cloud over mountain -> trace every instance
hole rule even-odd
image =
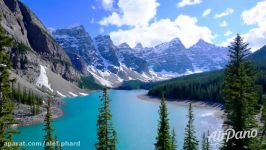
[[[157,8],[160,4],[155,0],[145,0],[147,1],[139,0],[119,0],[117,4],[119,8],[119,11],[113,11],[111,15],[102,18],[99,22],[100,25],[105,26],[112,25],[118,27],[125,26],[128,28],[118,29],[110,32],[110,35],[115,44],[119,45],[120,44],[126,42],[133,48],[137,43],[141,42],[145,46],[153,46],[158,44],[164,42],[168,41],[176,37],[179,37],[186,47],[189,47],[196,43],[200,38],[208,42],[212,43],[214,36],[211,30],[207,27],[198,25],[198,18],[182,14],[178,15],[175,19],[164,18],[157,20],[156,18],[157,12]]]

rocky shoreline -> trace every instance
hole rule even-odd
[[[16,103],[14,108],[14,112],[13,113],[15,118],[18,123],[16,126],[27,126],[40,123],[43,122],[46,114],[46,111],[45,104],[42,106],[40,106],[40,110],[39,114],[35,115],[32,115],[31,110],[29,105],[22,104],[18,104]],[[61,99],[56,99],[53,103],[52,107],[51,108],[52,118],[55,119],[62,117],[64,113],[61,107],[64,103],[65,102]]]
[[[184,106],[188,106],[190,102],[195,107],[204,107],[204,108],[213,110],[213,114],[217,117],[222,118],[224,118],[224,113],[223,108],[224,108],[222,104],[208,101],[204,102],[205,101],[199,101],[183,100],[171,99],[167,99],[168,101],[166,102],[175,105]],[[143,94],[138,96],[139,99],[151,102],[159,102],[160,100],[159,98],[150,96],[146,94]]]

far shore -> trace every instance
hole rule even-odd
[[[214,111],[214,115],[217,117],[223,118],[224,114],[223,107],[223,105],[219,103],[208,101],[198,101],[186,100],[170,99],[166,99],[168,100],[167,103],[180,106],[188,106],[190,102],[191,104],[192,102],[192,106],[195,107],[201,107],[207,109],[213,110]],[[154,97],[147,95],[147,93],[139,95],[138,94],[138,98],[142,100],[153,102],[157,102],[156,103],[160,102],[160,98],[156,97]]]
[[[45,107],[42,106],[40,109],[41,112],[37,115],[31,116],[33,115],[28,115],[30,114],[30,110],[29,106],[22,104],[21,103],[18,110],[18,105],[14,108],[16,108],[15,113],[15,117],[16,121],[18,121],[17,127],[28,126],[41,123],[43,122],[46,114],[46,110]],[[63,100],[66,97],[63,97],[55,99],[54,105],[51,108],[51,112],[53,120],[58,119],[64,115],[64,112],[61,107],[66,104],[65,103]],[[91,92],[91,91],[87,94],[89,95]],[[83,96],[85,96],[84,94]]]

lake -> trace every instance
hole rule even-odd
[[[153,150],[157,131],[159,102],[155,101],[141,100],[138,96],[146,93],[148,91],[142,90],[121,91],[119,90],[110,90],[111,105],[111,109],[113,116],[113,123],[118,135],[118,140],[117,150]],[[67,146],[62,148],[65,150],[95,150],[94,144],[97,142],[96,123],[98,112],[98,108],[100,104],[99,96],[102,94],[101,91],[96,91],[87,96],[68,98],[63,100],[67,103],[61,107],[64,112],[64,116],[58,119],[54,120],[53,125],[55,129],[55,133],[60,141],[76,142],[80,142],[80,147],[73,147]],[[196,129],[198,139],[201,140],[202,134],[203,132],[221,129],[223,120],[215,115],[214,114],[215,108],[203,107],[193,107],[194,115],[195,116],[194,125]],[[186,116],[188,112],[188,106],[184,105],[180,105],[171,102],[167,104],[171,129],[174,128],[176,132],[177,138],[178,149],[182,149],[184,134],[184,129],[187,123],[187,119]],[[42,142],[44,134],[43,130],[43,124],[37,124],[31,126],[21,127],[18,129],[20,134],[15,136],[15,141],[36,142]],[[30,150],[34,150],[43,149],[43,147],[26,147]]]

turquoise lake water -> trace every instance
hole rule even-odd
[[[117,150],[153,150],[154,148],[155,139],[157,130],[159,102],[142,100],[137,96],[148,92],[143,90],[122,91],[116,90],[110,90],[111,105],[111,109],[113,116],[113,123],[118,135],[118,140]],[[75,142],[80,141],[80,147],[63,147],[64,150],[95,150],[94,144],[97,142],[96,129],[96,123],[98,111],[98,108],[100,104],[99,96],[101,95],[101,91],[96,91],[87,96],[71,98],[66,98],[65,100],[66,104],[62,107],[64,112],[64,116],[54,121],[53,125],[55,129],[55,133],[60,141],[70,141]],[[213,114],[214,109],[199,107],[193,107],[195,118],[194,124],[196,129],[198,139],[201,140],[202,134],[203,132],[221,129],[222,120],[214,115]],[[180,106],[175,103],[168,103],[168,110],[171,128],[175,129],[177,137],[178,149],[182,148],[184,136],[184,129],[187,123],[186,114],[187,116],[188,106]],[[15,136],[15,141],[36,142],[42,142],[44,133],[42,130],[43,128],[43,123],[30,126],[18,128],[20,134]],[[27,150],[34,150],[43,149],[43,147],[27,147]]]

